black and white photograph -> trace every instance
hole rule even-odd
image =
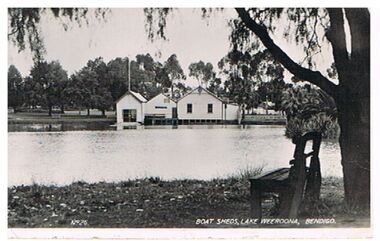
[[[115,238],[112,233],[90,234],[94,230],[115,230],[121,238],[147,238],[149,231],[179,230],[213,232],[217,230],[250,232],[245,237],[260,237],[260,231],[267,232],[263,237],[291,238],[298,231],[314,233],[330,238],[341,237],[369,238],[372,228],[370,115],[371,94],[371,9],[362,7],[325,8],[287,7],[97,7],[38,7],[7,7],[7,79],[7,152],[7,224],[9,238],[46,238],[47,234],[57,238]],[[328,233],[328,229],[341,230],[340,236]],[[195,232],[191,238],[199,238]],[[138,233],[128,234],[128,230]]]

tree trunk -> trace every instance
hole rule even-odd
[[[370,20],[368,9],[344,9],[350,26],[351,40],[352,46],[349,61],[346,65],[340,68],[340,72],[344,74],[339,77],[339,86],[340,90],[336,100],[338,108],[338,119],[341,129],[340,142],[345,188],[345,201],[351,206],[365,208],[370,208]]]
[[[88,107],[87,112],[87,116],[90,116],[90,109]]]
[[[370,123],[369,116],[370,98],[365,96],[363,97],[351,97],[353,98],[344,97],[338,100],[338,120],[341,131],[339,141],[341,149],[343,172],[344,177],[345,199],[346,203],[350,206],[356,207],[369,208],[370,204]]]
[[[64,114],[64,105],[62,103],[61,108],[61,114]]]
[[[52,105],[49,105],[48,110],[48,115],[51,116],[52,116]]]
[[[100,111],[102,111],[102,116],[105,116],[105,110],[104,109]]]

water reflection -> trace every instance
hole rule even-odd
[[[9,185],[38,183],[63,185],[82,180],[87,182],[108,181],[117,181],[149,176],[156,176],[166,179],[191,178],[208,180],[217,177],[224,177],[238,173],[244,167],[263,167],[267,169],[287,166],[292,156],[294,147],[290,140],[284,137],[284,126],[248,126],[244,128],[237,126],[199,126],[160,126],[148,126],[119,131],[77,131],[55,132],[8,132],[9,171]],[[323,142],[320,155],[323,175],[342,176],[340,162],[339,147],[337,143]]]

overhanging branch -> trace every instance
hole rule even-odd
[[[277,60],[289,71],[294,75],[300,79],[307,81],[319,87],[331,96],[335,98],[337,94],[337,85],[336,85],[325,77],[318,71],[313,71],[309,69],[303,67],[292,60],[279,46],[275,44],[273,40],[269,35],[266,28],[258,24],[252,19],[247,11],[243,8],[236,8],[237,13],[248,29],[254,32],[255,35],[260,39],[263,44],[270,52],[274,57]]]

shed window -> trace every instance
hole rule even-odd
[[[208,104],[207,108],[208,112],[209,113],[213,113],[213,104]]]
[[[192,113],[192,104],[187,104],[187,113]]]
[[[155,109],[167,109],[167,106],[155,106]]]

